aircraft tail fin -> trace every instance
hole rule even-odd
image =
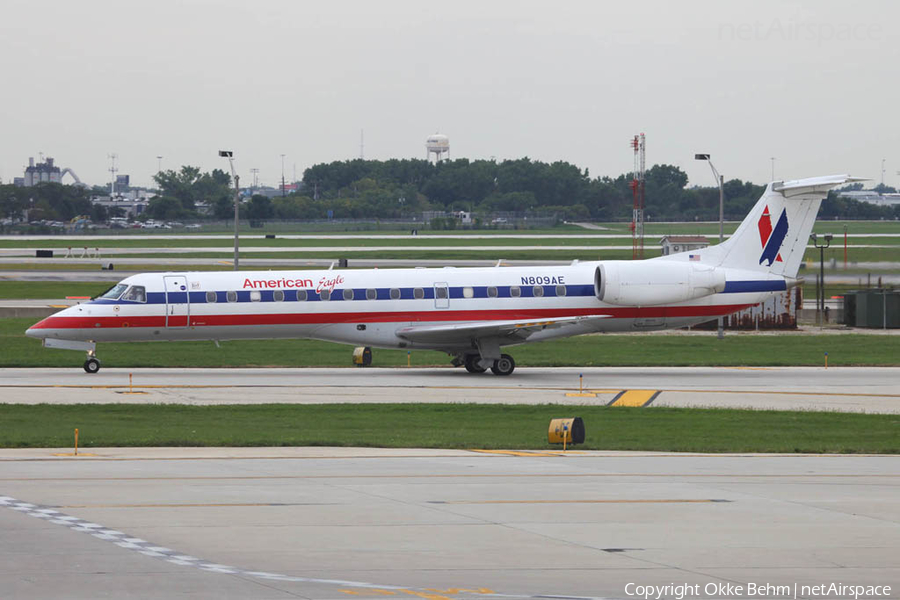
[[[841,184],[867,180],[846,175],[835,175],[788,181],[769,182],[764,193],[732,236],[723,243],[703,250],[703,261],[727,267],[766,272],[792,278],[797,276],[820,205],[830,189]]]

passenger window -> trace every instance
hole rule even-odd
[[[250,292],[250,298],[251,302],[257,302],[261,301],[261,292],[257,290],[255,290]]]
[[[473,298],[474,296],[474,290],[472,287],[468,286],[463,288],[463,297],[466,298]]]
[[[534,286],[533,292],[533,296],[536,297],[541,297],[544,295],[544,291],[542,286]]]
[[[390,298],[393,300],[397,300],[401,298],[401,292],[400,290],[396,288],[392,288],[390,291]]]
[[[319,294],[320,300],[326,301],[330,300],[331,291],[326,289],[323,289]]]
[[[435,294],[436,298],[440,299],[444,299],[448,298],[448,288],[441,286],[435,288]]]
[[[283,302],[285,298],[285,296],[284,292],[280,290],[277,290],[273,292],[273,300],[276,302]]]
[[[517,286],[511,286],[510,289],[510,296],[513,297],[520,297],[521,295],[521,289]]]
[[[145,303],[146,299],[145,286],[133,286],[128,289],[128,291],[123,295],[122,300],[125,301],[129,301]]]
[[[417,299],[423,299],[425,294],[424,293],[424,288],[420,288],[416,287],[418,288],[414,288],[414,298]]]
[[[498,295],[498,291],[497,287],[493,286],[489,286],[487,289],[487,293],[488,297],[492,298],[496,298]]]
[[[353,300],[354,296],[354,294],[353,289],[349,288],[345,288],[342,293],[344,301],[345,300]]]
[[[297,300],[301,302],[306,301],[307,301],[308,297],[308,294],[306,290],[297,290],[296,294],[297,296]]]
[[[206,294],[206,302],[209,303],[213,303],[217,302],[217,293],[214,291],[207,291]]]
[[[566,296],[567,290],[565,285],[557,285],[555,291],[557,296]]]
[[[377,299],[377,290],[375,289],[371,289],[371,288],[366,290],[366,296],[367,300],[373,300]]]
[[[227,302],[237,302],[237,292],[235,291],[227,291],[226,296]]]

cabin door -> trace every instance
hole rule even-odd
[[[189,316],[189,298],[187,281],[185,276],[164,276],[165,297],[166,305],[166,327],[171,329],[174,328],[184,328],[188,326]]]
[[[434,287],[435,309],[449,309],[449,287],[447,283],[435,283]]]

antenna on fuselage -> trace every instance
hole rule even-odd
[[[498,259],[498,261],[495,267],[499,267],[503,266],[503,263],[504,259]]]

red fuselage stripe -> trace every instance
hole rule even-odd
[[[378,312],[230,314],[190,315],[190,326],[239,326],[403,322],[467,322],[558,318],[578,316],[604,316],[614,318],[671,318],[727,315],[748,308],[751,304],[665,307],[626,307],[622,308],[499,310],[471,311],[449,310]],[[34,325],[32,329],[84,329],[138,327],[166,327],[166,315],[153,316],[107,316],[49,317]],[[170,326],[185,326],[185,316],[169,316]]]

